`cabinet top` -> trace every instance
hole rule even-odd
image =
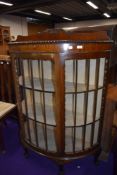
[[[61,30],[53,29],[55,30],[51,30],[43,32],[42,32],[36,35],[26,36],[18,36],[17,40],[9,43],[10,47],[10,53],[16,54],[20,54],[25,52],[27,55],[28,53],[35,55],[41,53],[51,54],[52,53],[62,53],[66,54],[73,53],[71,54],[84,53],[91,53],[93,52],[98,53],[110,51],[114,42],[114,41],[110,39],[110,33],[104,30],[99,31],[93,30],[95,31],[86,31],[66,32],[62,30]],[[92,58],[92,55],[88,54],[88,58],[90,55]]]
[[[46,44],[52,43],[56,43],[73,42],[87,42],[85,43],[94,42],[98,42],[96,43],[103,42],[112,42],[111,38],[112,38],[109,30],[99,30],[101,31],[93,30],[89,31],[89,30],[70,32],[66,32],[63,30],[54,29],[50,29],[35,35],[25,36],[18,36],[17,40],[13,42],[9,43],[12,45],[13,44],[19,44],[42,43],[48,43]]]

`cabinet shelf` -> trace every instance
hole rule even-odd
[[[56,123],[55,114],[53,110],[53,106],[49,105],[47,105],[45,106],[46,110],[45,117],[46,115],[46,122],[44,121],[44,117],[42,113],[42,104],[36,104],[35,106],[36,116],[36,122],[37,122],[48,125],[52,126],[56,126]],[[66,109],[65,116],[66,116],[65,119],[65,127],[80,127],[84,126],[84,119],[83,114],[79,113],[76,114],[76,125],[74,125],[74,116],[73,118],[74,114],[73,111],[67,110]],[[34,116],[33,107],[34,106],[30,104],[29,106],[28,104],[28,118],[34,121],[35,121]],[[87,115],[87,120],[86,125],[92,124],[93,122],[93,117],[91,115]],[[24,105],[25,107],[24,100],[22,103],[22,110],[24,115],[26,115],[26,111]],[[95,122],[99,119],[97,118],[96,117]]]
[[[42,104],[36,103],[35,106],[36,117],[36,121],[38,122],[52,126],[56,126],[55,114],[53,110],[53,106],[49,105],[45,105],[45,110],[46,108],[45,113],[45,120],[47,121],[44,121],[43,107]],[[33,105],[29,104],[28,105],[28,109],[27,113],[28,117],[29,118],[33,120],[35,120],[34,116]],[[25,103],[26,102],[22,101],[22,111],[25,116],[26,114]]]
[[[70,94],[75,93],[83,93],[87,92],[87,89],[86,84],[77,83],[77,90],[76,92],[75,87],[76,85],[72,82],[67,82],[69,81],[65,82],[65,93],[68,94],[72,93]],[[88,91],[95,91],[96,89],[95,85],[89,85]],[[98,89],[104,88],[102,86],[98,86]]]
[[[51,93],[54,93],[54,88],[52,80],[48,79],[44,79],[44,90],[42,87],[42,81],[38,78],[33,78],[34,88],[35,91],[39,91]],[[19,85],[25,87],[23,88],[32,89],[31,81],[27,76],[25,79],[25,85],[23,85],[23,79],[21,75],[19,78]]]
[[[42,89],[42,84],[41,80],[38,79],[40,78],[35,78],[37,77],[33,78],[34,86],[34,90],[36,91],[40,91],[45,92],[52,93],[56,92],[54,90],[53,80],[49,79],[44,79],[44,89]],[[75,84],[72,82],[67,82],[69,81],[65,82],[65,92],[66,94],[79,93],[83,93],[87,92],[86,85],[87,84],[83,84],[79,83],[77,85],[77,91],[75,91]],[[28,89],[32,89],[31,81],[28,76],[27,78],[26,76],[25,81],[25,85],[23,85],[23,80],[21,75],[19,78],[19,85],[23,87]],[[94,85],[89,85],[89,92],[91,91],[95,91],[96,89]],[[98,90],[99,89],[103,88],[103,86],[98,86]]]

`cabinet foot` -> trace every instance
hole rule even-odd
[[[101,152],[101,148],[95,155],[94,157],[94,161],[96,165],[99,165],[100,163],[99,157]]]
[[[26,148],[24,148],[24,155],[27,159],[29,155],[28,149]]]
[[[59,165],[59,174],[57,175],[64,175],[64,165]]]

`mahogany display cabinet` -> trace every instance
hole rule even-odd
[[[113,40],[110,40],[107,31],[86,31],[72,32],[56,31],[52,32],[44,32],[38,35],[25,37],[19,36],[16,42],[10,42],[10,53],[12,58],[14,78],[15,80],[15,87],[19,112],[21,140],[25,148],[29,148],[56,161],[61,165],[66,162],[91,154],[97,155],[99,153],[101,146],[101,139],[103,122],[107,80],[108,68],[111,49],[113,45]],[[61,170],[59,174],[63,174],[62,166],[60,166]]]

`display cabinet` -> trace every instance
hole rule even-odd
[[[21,37],[15,42],[10,43],[10,52],[12,59],[16,93],[19,112],[21,140],[25,148],[29,148],[56,161],[61,165],[65,162],[90,154],[98,155],[100,150],[104,111],[106,90],[108,67],[110,56],[110,52],[114,41],[110,39],[106,31],[84,31],[66,33],[62,31],[55,31],[53,32],[44,32],[35,36]],[[63,173],[61,168],[61,174]]]
[[[10,27],[4,26],[0,26],[0,54],[3,55],[7,55],[8,53],[8,43],[10,40]]]
[[[15,98],[14,88],[13,77],[11,65],[11,60],[9,55],[8,54],[9,50],[8,45],[9,40],[10,42],[10,27],[4,26],[0,26],[0,100],[3,101],[13,103],[15,103],[16,99],[15,101]]]
[[[0,55],[0,99],[1,101],[12,102],[12,104],[15,100],[15,96],[14,98],[15,92],[13,96],[13,87],[14,89],[13,82],[13,77],[11,65],[11,61],[10,56],[6,55]]]

